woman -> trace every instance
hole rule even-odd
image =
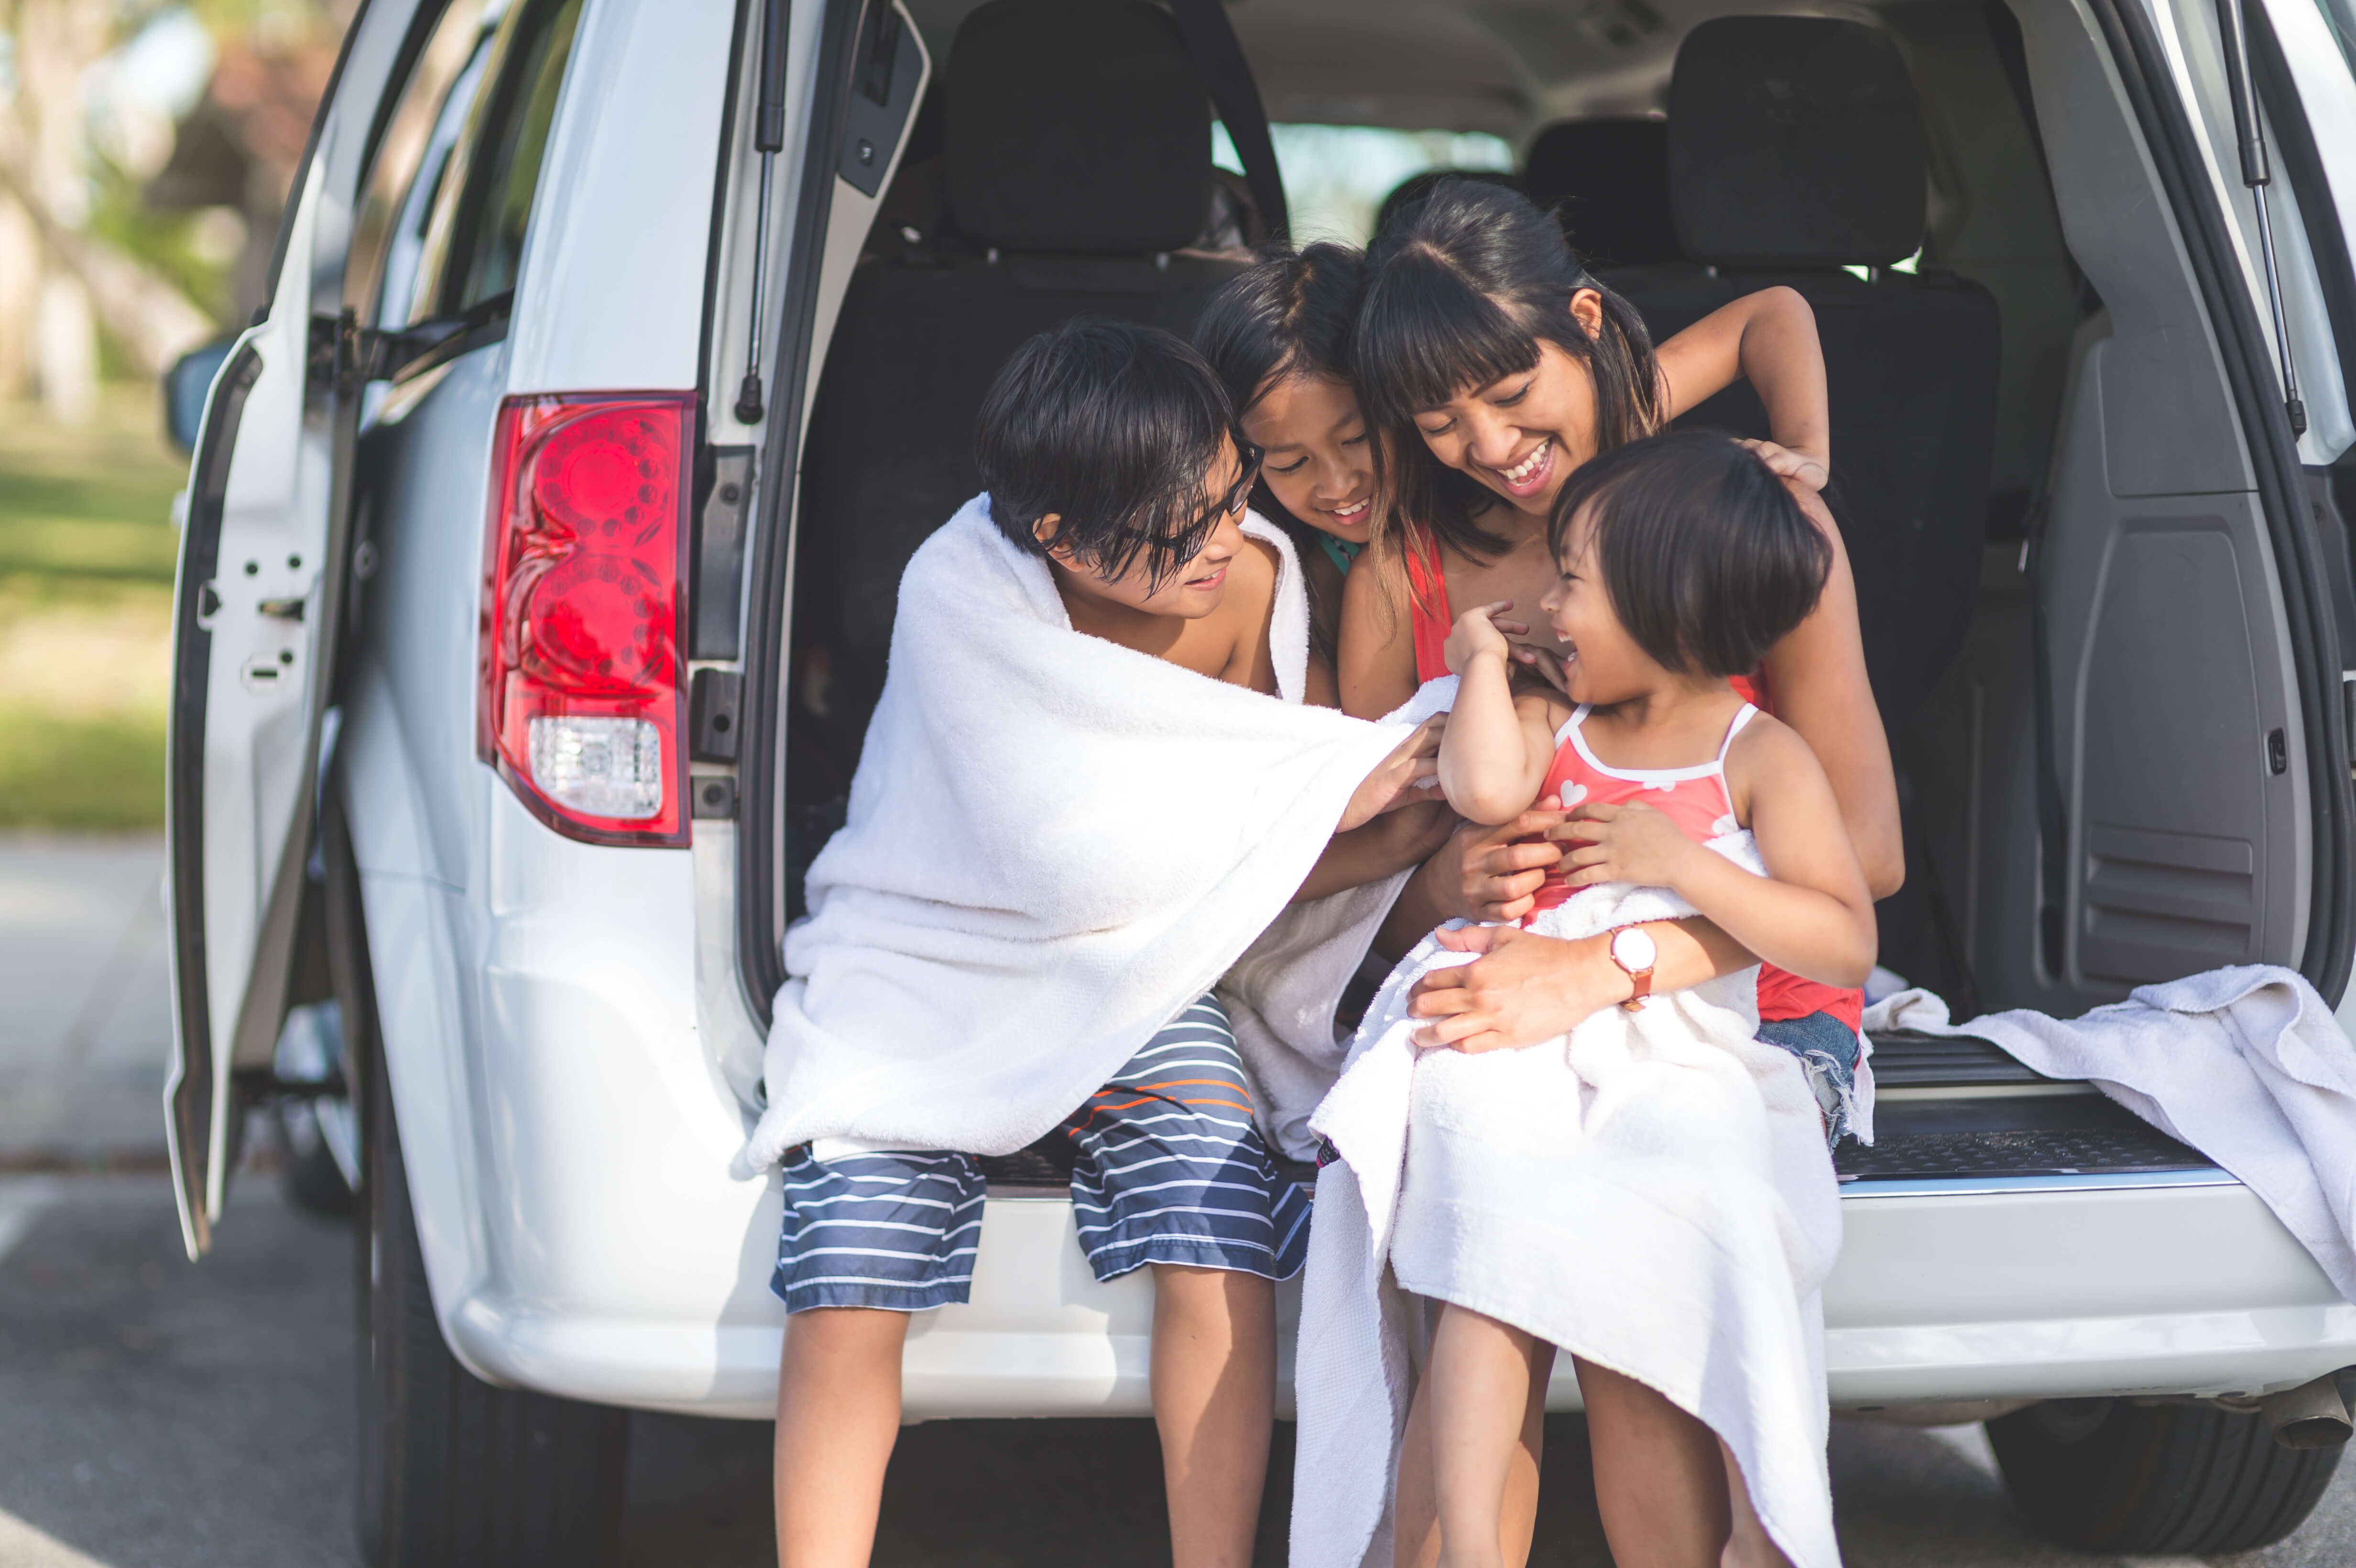
[[[1894,891],[1902,873],[1894,782],[1858,640],[1854,585],[1837,532],[1814,494],[1828,474],[1824,377],[1811,312],[1795,292],[1772,289],[1732,303],[1654,353],[1634,309],[1587,276],[1551,220],[1513,192],[1447,181],[1376,240],[1352,351],[1359,394],[1398,469],[1369,557],[1345,583],[1339,675],[1344,709],[1365,716],[1387,711],[1443,667],[1438,651],[1457,612],[1497,600],[1534,608],[1557,572],[1546,545],[1547,519],[1569,473],[1599,452],[1646,434],[1743,375],[1761,394],[1778,441],[1761,452],[1795,490],[1833,548],[1833,569],[1817,610],[1769,653],[1759,695],[1816,751],[1874,897]],[[1448,934],[1448,944],[1483,956],[1420,985],[1414,1010],[1433,1020],[1422,1042],[1472,1051],[1515,1047],[1563,1032],[1637,987],[1602,938],[1563,943],[1498,923]],[[1692,1518],[1713,1486],[1734,1518],[1739,1557],[1766,1549],[1701,1424],[1643,1385],[1597,1371],[1587,1389],[1604,1515],[1637,1520],[1666,1509]],[[1397,952],[1450,917],[1509,923],[1527,912],[1546,870],[1562,860],[1567,813],[1537,809],[1497,829],[1462,828],[1408,884],[1384,935]],[[1837,1133],[1856,1052],[1857,997],[1771,973],[1761,983],[1762,1036],[1802,1059]],[[1647,976],[1653,990],[1679,989],[1749,965],[1751,956],[1705,921],[1646,925],[1656,953]],[[1533,1508],[1547,1360],[1532,1367],[1523,1463],[1514,1485],[1523,1521]],[[1430,1499],[1405,1487],[1399,1499],[1399,1561],[1428,1561]],[[1520,658],[1538,670],[1566,652],[1541,627]],[[1406,1441],[1427,1442],[1419,1404]],[[1506,1552],[1526,1552],[1526,1522]],[[1429,1469],[1403,1458],[1403,1478]]]

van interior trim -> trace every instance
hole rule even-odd
[[[739,791],[736,917],[739,978],[746,1008],[763,1032],[770,1026],[773,998],[786,978],[780,944],[787,894],[783,824],[786,729],[781,718],[793,587],[795,507],[810,365],[819,284],[846,114],[849,63],[862,9],[860,0],[830,0],[825,14],[791,246],[783,274],[776,359],[759,480],[761,503],[751,542],[752,623],[746,629]]]
[[[2300,971],[2329,1004],[2337,1006],[2356,959],[2356,880],[2349,863],[2356,843],[2356,796],[2351,796],[2346,723],[2338,690],[2343,667],[2318,544],[2306,524],[2305,489],[2268,344],[2226,244],[2222,215],[2205,186],[2188,172],[2199,166],[2198,145],[2149,16],[2136,0],[2086,0],[2100,28],[2181,234],[2195,282],[2208,310],[2244,430],[2284,602],[2286,630],[2295,667],[2309,790],[2311,891]]]

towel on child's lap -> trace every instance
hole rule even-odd
[[[1309,625],[1300,568],[1282,533],[1253,516],[1244,527],[1281,556],[1271,642],[1283,702],[1073,630],[1045,562],[1003,538],[979,496],[919,548],[902,579],[886,679],[851,787],[846,822],[809,868],[807,919],[790,929],[764,1068],[768,1104],[738,1163],[740,1174],[764,1168],[806,1140],[1002,1155],[1035,1140],[1102,1084],[1165,1022],[1206,992],[1281,912],[1320,855],[1355,789],[1407,732],[1301,704]],[[1294,923],[1370,936],[1394,883],[1322,901]],[[1328,998],[1323,1040],[1306,1042],[1335,1058]],[[1315,1006],[1296,1003],[1279,1016],[1314,1016]]]
[[[1819,1290],[1839,1248],[1839,1202],[1813,1096],[1793,1056],[1755,1040],[1755,970],[1595,1015],[1568,1035],[1527,1048],[1472,1054],[1415,1048],[1405,1004],[1413,981],[1434,969],[1472,961],[1428,938],[1396,968],[1367,1013],[1340,1082],[1311,1120],[1342,1157],[1320,1173],[1296,1362],[1299,1433],[1291,1552],[1296,1568],[1389,1562],[1391,1476],[1411,1384],[1408,1321],[1398,1291],[1461,1304],[1645,1383],[1712,1426],[1738,1456],[1762,1523],[1796,1568],[1837,1565],[1826,1459],[1827,1420]],[[1571,937],[1694,912],[1666,891],[1613,883],[1584,890],[1537,921],[1538,933]],[[1755,871],[1759,865],[1747,831],[1711,845]]]

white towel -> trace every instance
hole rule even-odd
[[[1271,643],[1284,702],[1074,631],[1044,561],[1012,545],[990,520],[984,496],[969,503],[915,553],[901,583],[887,676],[851,791],[847,820],[809,869],[809,916],[790,929],[764,1068],[768,1105],[735,1165],[740,1176],[762,1169],[803,1141],[1005,1154],[1039,1138],[1109,1078],[1173,1016],[1205,992],[1282,912],[1323,848],[1353,792],[1406,732],[1301,704],[1308,616],[1299,566],[1282,532],[1250,516],[1245,532],[1274,545],[1282,560]],[[1379,919],[1376,897],[1337,895],[1328,924]]]
[[[1944,1001],[1921,989],[1900,993],[1867,1012],[1867,1027],[1984,1037],[2038,1072],[2061,1079],[2084,1080],[2147,1122],[2206,1156],[2254,1190],[2308,1252],[2342,1295],[2356,1302],[2356,1052],[2329,1008],[2300,975],[2278,965],[2224,967],[2136,989],[2128,999],[2065,1021],[2027,1009],[1990,1015],[1951,1026]]]
[[[1316,1139],[1308,1125],[1310,1115],[1333,1086],[1349,1043],[1336,1034],[1334,1015],[1343,991],[1363,960],[1372,936],[1411,872],[1404,870],[1388,880],[1287,910],[1269,927],[1224,978],[1218,991],[1235,1027],[1238,1048],[1259,1092],[1255,1105],[1269,1145],[1295,1160],[1313,1157]],[[1384,717],[1386,725],[1411,726],[1451,708],[1459,678],[1449,674],[1424,684],[1408,703]]]
[[[1838,1197],[1812,1093],[1794,1056],[1755,1040],[1755,971],[1656,997],[1637,1012],[1609,1008],[1562,1037],[1526,1049],[1472,1055],[1414,1048],[1406,993],[1424,972],[1469,960],[1428,939],[1392,973],[1363,1024],[1340,1082],[1312,1121],[1343,1157],[1321,1172],[1295,1364],[1299,1429],[1291,1549],[1296,1568],[1389,1562],[1391,1480],[1412,1381],[1401,1289],[1465,1305],[1649,1385],[1714,1428],[1738,1457],[1763,1526],[1797,1568],[1837,1565],[1825,1452],[1829,1413],[1822,1362],[1821,1285],[1839,1248]],[[1569,937],[1693,912],[1665,891],[1617,884],[1586,890],[1538,920],[1540,933]],[[1746,832],[1712,846],[1757,869]]]

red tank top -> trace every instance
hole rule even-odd
[[[1449,674],[1444,647],[1452,626],[1443,569],[1436,539],[1427,528],[1411,524],[1406,531],[1406,569],[1409,585],[1408,608],[1418,684]]]
[[[1760,686],[1753,679],[1738,677],[1730,682],[1747,705],[1731,725],[1716,761],[1695,768],[1645,772],[1608,769],[1586,752],[1578,726],[1588,710],[1582,706],[1558,736],[1558,751],[1539,795],[1562,797],[1566,807],[1584,801],[1616,804],[1638,797],[1665,811],[1688,836],[1701,841],[1735,828],[1730,798],[1724,781],[1723,765],[1727,748],[1752,712],[1762,709]],[[1853,1030],[1861,1028],[1862,991],[1831,987],[1762,964],[1757,984],[1759,1015],[1762,1022],[1796,1019],[1821,1011],[1839,1019]],[[1538,892],[1532,912],[1561,903],[1569,894],[1558,873],[1549,873]]]
[[[1558,797],[1566,808],[1582,805],[1621,805],[1639,800],[1664,812],[1687,837],[1701,843],[1740,830],[1724,777],[1724,761],[1735,737],[1758,709],[1747,700],[1729,726],[1717,756],[1708,763],[1666,770],[1621,770],[1603,764],[1587,747],[1581,728],[1590,708],[1583,703],[1557,732],[1557,750],[1539,795]],[[1547,872],[1525,926],[1540,912],[1564,903],[1572,892],[1559,869]]]

